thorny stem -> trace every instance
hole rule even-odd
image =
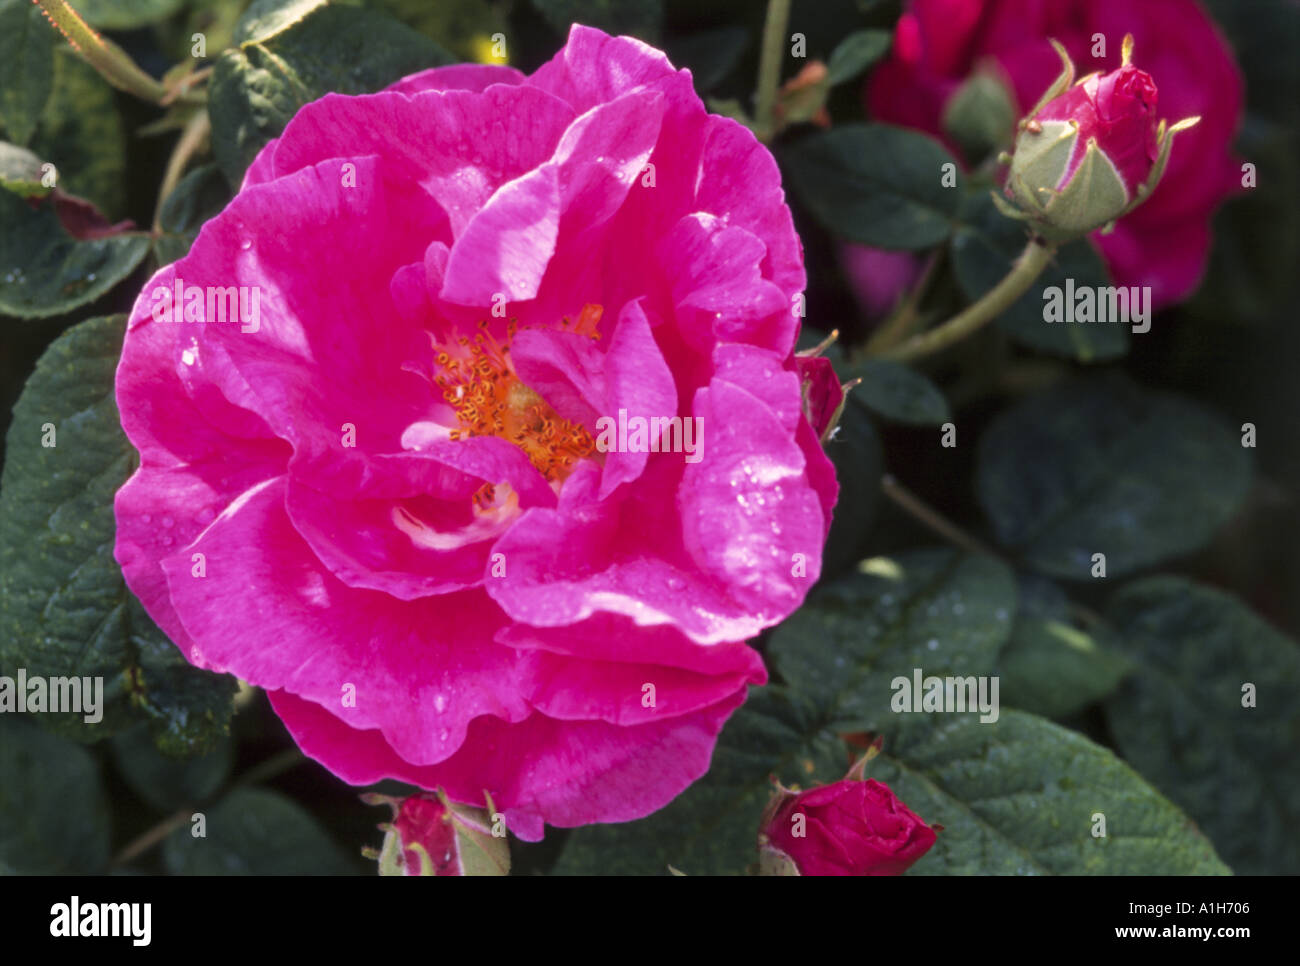
[[[77,53],[101,74],[112,86],[149,101],[159,104],[167,94],[165,87],[138,67],[125,52],[110,40],[100,37],[65,0],[32,0],[41,8],[47,19]]]
[[[775,133],[775,112],[790,10],[791,0],[769,0],[764,28],[755,101],[755,131],[760,141],[768,143]]]
[[[1051,261],[1056,250],[1054,246],[1033,238],[1004,278],[974,303],[942,324],[881,353],[881,357],[902,361],[909,361],[944,349],[965,338],[994,319],[1018,299],[1025,292]]]

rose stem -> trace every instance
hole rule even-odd
[[[759,140],[765,143],[769,141],[775,132],[774,114],[777,97],[790,10],[791,0],[769,0],[763,34],[755,101],[755,130]]]
[[[965,338],[991,321],[1018,299],[1025,292],[1051,261],[1056,247],[1033,238],[1028,244],[1007,275],[996,285],[975,302],[949,320],[894,347],[880,353],[880,357],[903,361],[909,361],[942,350]]]
[[[48,20],[64,37],[72,48],[113,86],[151,102],[160,103],[167,94],[166,88],[136,65],[120,47],[96,34],[65,0],[36,0]]]

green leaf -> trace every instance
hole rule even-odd
[[[42,183],[42,163],[38,157],[27,149],[0,140],[0,188],[10,191],[23,198],[43,197],[53,190]]]
[[[1251,459],[1235,434],[1217,415],[1181,397],[1147,392],[1124,378],[1106,376],[1077,380],[1030,396],[997,418],[980,441],[977,474],[978,498],[1000,542],[1022,555],[1028,564],[1049,575],[1078,580],[1091,580],[1094,553],[1104,553],[1107,577],[1119,576],[1202,547],[1242,503],[1252,479]]]
[[[27,319],[62,314],[94,301],[128,276],[149,250],[149,237],[143,233],[123,233],[99,239],[78,241],[65,232],[49,198],[35,208],[9,191],[0,192],[0,313]]]
[[[24,146],[30,139],[53,87],[53,53],[56,37],[54,30],[44,19],[42,11],[29,0],[0,0],[0,124],[4,127],[8,141]]]
[[[1004,709],[996,723],[982,723],[972,715],[947,715],[929,727],[885,735],[883,754],[869,762],[866,775],[886,783],[925,822],[944,826],[935,845],[908,873],[920,875],[1060,874],[1143,875],[1230,874],[1209,843],[1188,818],[1109,751],[1064,728],[1024,712]],[[1094,837],[1098,813],[1105,818],[1105,836]]]
[[[154,24],[166,19],[178,11],[186,4],[186,0],[74,0],[73,6],[92,27],[113,30],[129,30]]]
[[[31,148],[42,160],[54,163],[58,174],[57,186],[64,191],[90,200],[110,217],[117,217],[125,210],[126,134],[111,88],[94,69],[69,50],[63,49],[55,59],[55,79],[53,93],[43,112]]]
[[[1081,628],[1072,623],[1068,600],[1059,586],[1043,578],[1028,576],[1020,582],[1020,606],[1010,639],[999,658],[1000,699],[1008,705],[1046,717],[1063,718],[1111,694],[1131,667],[1131,662],[1111,646],[1109,633],[1103,628]]]
[[[1225,859],[1242,874],[1300,874],[1300,777],[1295,758],[1300,742],[1300,652],[1295,641],[1283,635],[1232,596],[1179,577],[1155,576],[1127,585],[1113,598],[1105,613],[1116,628],[1118,644],[1137,664],[1137,669],[1105,705],[1106,719],[1123,755],[1201,824]],[[1254,685],[1253,702],[1247,702],[1244,685]]]
[[[17,715],[0,715],[0,853],[0,865],[17,874],[92,874],[104,871],[110,856],[110,826],[108,805],[98,765],[87,749],[58,738],[25,721],[16,720]]]
[[[203,836],[195,837],[196,825],[192,822],[175,830],[163,843],[164,862],[169,872],[176,875],[342,875],[357,871],[312,815],[281,793],[259,788],[236,789],[203,814]]]
[[[1121,357],[1128,351],[1129,328],[1113,322],[1047,322],[1044,318],[1044,291],[1051,286],[1064,286],[1066,278],[1073,278],[1076,286],[1109,286],[1104,263],[1086,240],[1082,239],[1059,249],[1054,262],[1015,303],[998,317],[995,324],[1021,344],[1040,351],[1085,362],[1095,362]],[[1023,226],[998,212],[986,190],[980,190],[963,201],[961,221],[951,240],[951,253],[957,281],[967,298],[974,302],[1009,273],[1013,262],[1024,249],[1028,239]]]
[[[951,419],[951,411],[944,395],[928,378],[909,366],[891,360],[871,359],[853,367],[849,373],[864,380],[851,391],[851,398],[882,416],[895,421],[912,425],[939,425]]]
[[[301,4],[253,6],[237,28],[238,48],[224,52],[216,63],[208,94],[215,156],[227,178],[238,186],[249,163],[264,144],[279,134],[298,108],[330,92],[358,94],[376,91],[411,73],[450,62],[450,55],[428,38],[376,11],[342,6],[319,6],[305,0]]]
[[[311,13],[328,5],[331,0],[254,0],[235,24],[232,41],[239,45],[249,42],[259,42],[270,38],[302,21]]]
[[[882,59],[888,51],[892,41],[891,31],[875,29],[867,29],[850,33],[839,43],[831,54],[827,66],[827,82],[833,86],[850,80]]]
[[[231,198],[228,184],[216,164],[206,164],[186,174],[164,201],[160,213],[160,225],[162,232],[154,239],[155,254],[160,264],[167,264],[185,256],[203,224],[210,218],[222,210]]]
[[[891,679],[920,665],[927,674],[982,674],[989,670],[1007,634],[1015,604],[1015,586],[1009,571],[992,558],[968,556],[949,550],[911,552],[895,560],[876,559],[862,563],[864,572],[817,589],[802,609],[774,631],[769,648],[776,676],[788,685],[755,689],[721,734],[709,772],[669,806],[646,820],[622,825],[586,827],[572,832],[556,870],[560,873],[666,874],[669,863],[690,875],[742,873],[756,858],[757,823],[771,792],[770,774],[790,783],[834,782],[844,776],[850,762],[837,733],[897,725],[899,717],[890,711]],[[929,722],[928,715],[909,716]]]
[[[576,23],[599,28],[610,34],[628,34],[650,43],[658,43],[664,16],[664,0],[533,0],[533,5],[562,36],[567,36],[571,25]]]
[[[920,668],[925,676],[980,675],[990,671],[1010,631],[1016,607],[1016,587],[1011,571],[996,559],[945,549],[912,551],[895,558],[880,557],[862,561],[856,574],[817,588],[803,607],[772,632],[767,653],[790,690],[821,709],[825,726],[841,732],[878,731],[896,721],[913,724],[926,719],[926,715],[896,715],[891,709],[894,678],[902,676],[910,681],[914,669]]]
[[[952,231],[960,203],[962,175],[951,156],[934,139],[911,130],[889,126],[850,123],[804,137],[778,153],[794,189],[823,227],[844,238],[884,249],[923,249],[944,241]],[[953,163],[958,187],[943,188],[943,164]]]
[[[62,333],[41,357],[16,406],[6,441],[6,459],[0,485],[0,668],[26,668],[29,675],[103,678],[102,721],[85,722],[82,714],[44,714],[40,723],[67,736],[88,741],[106,737],[143,719],[149,720],[159,746],[176,754],[200,751],[227,731],[234,686],[232,678],[194,669],[149,618],[125,586],[114,557],[113,495],[131,473],[137,456],[122,432],[113,396],[113,381],[124,331],[124,316],[91,319]]]
[[[213,795],[228,777],[234,762],[234,745],[229,738],[221,738],[207,754],[185,759],[179,759],[161,753],[147,727],[139,726],[115,736],[111,743],[114,760],[120,773],[137,796],[158,811],[171,812],[183,806],[198,805]]]

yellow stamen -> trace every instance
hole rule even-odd
[[[544,399],[520,380],[510,360],[509,345],[517,329],[513,320],[508,324],[505,344],[497,342],[486,320],[480,322],[472,341],[463,335],[455,341],[464,351],[454,354],[441,345],[435,357],[439,371],[433,379],[456,414],[461,428],[450,432],[451,439],[490,435],[503,437],[519,446],[549,482],[564,479],[575,464],[595,451],[594,441],[586,428],[560,417]],[[575,326],[564,320],[565,329],[599,340],[597,329],[603,307],[589,304],[583,307]],[[474,501],[481,509],[490,506],[495,498],[493,486],[486,484],[474,494]]]

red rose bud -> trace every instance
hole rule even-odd
[[[798,793],[780,786],[768,808],[759,842],[761,875],[900,875],[936,842],[936,832],[901,802],[886,785],[874,780],[861,780],[851,777],[826,786]]]
[[[1074,83],[1074,65],[1061,45],[1052,41],[1065,66],[1061,75],[1018,126],[1019,134],[1010,160],[1011,168],[1004,191],[1015,207],[994,196],[1005,214],[1030,222],[1039,235],[1051,241],[1064,241],[1106,227],[1148,198],[1155,189],[1167,165],[1173,134],[1193,126],[1200,118],[1188,118],[1170,127],[1156,119],[1158,92],[1152,77],[1130,64],[1133,45],[1132,35],[1124,37],[1122,67],[1107,74],[1094,73]]]
[[[436,795],[420,794],[403,799],[377,794],[362,795],[362,801],[371,805],[388,804],[393,810],[393,820],[378,827],[386,833],[381,850],[368,850],[368,857],[378,859],[380,875],[507,875],[510,867],[509,849],[499,814],[495,814],[489,797],[487,811],[451,802],[440,792]]]
[[[796,370],[800,379],[804,416],[822,443],[826,443],[834,434],[844,409],[848,391],[858,384],[858,379],[841,385],[830,360],[821,354],[839,337],[837,330],[816,347],[796,353],[795,358]]]

